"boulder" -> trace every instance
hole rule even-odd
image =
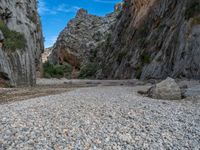
[[[180,100],[181,98],[181,90],[177,83],[176,83],[174,79],[168,77],[167,79],[157,84],[151,88],[150,89],[148,92],[148,96],[156,99],[173,100]]]

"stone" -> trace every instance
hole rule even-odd
[[[71,89],[60,94],[46,96],[44,97],[26,98],[26,101],[18,101],[6,102],[6,104],[0,105],[0,149],[5,150],[9,149],[16,150],[52,150],[56,149],[67,150],[75,149],[86,150],[90,149],[105,150],[109,150],[114,149],[118,150],[147,149],[153,150],[166,149],[200,149],[199,134],[199,129],[200,101],[189,103],[186,101],[179,102],[155,100],[136,95],[137,87],[129,86],[122,87],[118,86],[108,86],[106,87],[91,87]],[[109,114],[115,114],[114,118],[109,118]],[[24,127],[30,129],[26,131],[23,130]],[[51,86],[52,89],[56,87]]]
[[[149,93],[148,95],[153,98],[157,99],[172,100],[180,100],[181,98],[181,90],[177,83],[176,83],[174,79],[168,77],[167,79],[157,84],[150,89],[148,93]]]

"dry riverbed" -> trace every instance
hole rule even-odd
[[[115,80],[100,80],[102,81],[96,80],[77,80],[57,79],[37,79],[37,85],[33,87],[29,87],[11,88],[0,88],[0,104],[17,101],[24,100],[32,98],[40,97],[50,95],[60,94],[66,92],[79,88],[84,87],[104,86],[109,86],[126,85],[143,84],[143,83],[136,80],[123,80],[119,81]]]
[[[137,91],[141,89],[148,88],[148,86],[142,86],[142,83],[134,81],[103,81],[53,80],[39,79],[36,87],[31,88],[5,89],[1,98],[8,99],[9,103],[3,102],[0,106],[0,149],[5,150],[9,149],[14,150],[105,150],[124,150],[145,149],[154,150],[177,149],[200,150],[200,99],[195,101],[185,100],[178,101],[156,100],[139,95]],[[132,86],[140,84],[140,86]]]

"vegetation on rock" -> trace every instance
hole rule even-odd
[[[4,48],[10,50],[10,51],[14,51],[18,49],[22,50],[26,47],[26,43],[27,43],[25,38],[24,35],[18,32],[10,30],[5,24],[3,21],[0,21],[0,29],[2,32],[5,38],[3,42],[3,44]]]
[[[86,78],[90,78],[94,76],[98,69],[98,65],[95,63],[90,62],[85,65],[81,67],[79,75],[79,78],[83,79]]]

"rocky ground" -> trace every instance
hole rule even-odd
[[[80,80],[76,79],[72,80],[64,79],[50,79],[38,78],[37,81],[37,85],[33,87],[29,87],[11,88],[0,88],[0,104],[8,103],[16,101],[24,100],[43,96],[52,95],[58,94],[66,92],[73,90],[77,88],[85,87],[104,86],[126,86],[141,85],[145,84],[143,82],[136,80]]]
[[[78,88],[66,91],[56,95],[51,95],[10,103],[0,105],[0,149],[25,150],[54,150],[83,149],[113,149],[117,150],[122,149],[150,149],[154,150],[159,149],[187,149],[196,150],[200,149],[200,100],[191,101],[187,100],[175,101],[157,100],[144,97],[136,93],[147,86],[118,86],[101,86]],[[42,86],[43,80],[38,83]]]

